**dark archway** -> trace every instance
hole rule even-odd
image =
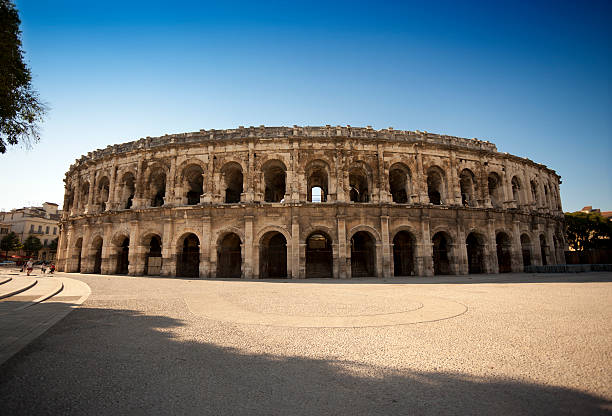
[[[121,184],[120,199],[120,209],[130,209],[132,205],[135,194],[135,179],[133,173],[127,172],[123,177]]]
[[[326,163],[320,160],[311,161],[306,169],[307,183],[307,201],[312,202],[326,202],[329,193],[328,186],[328,171],[329,169]]]
[[[498,174],[492,171],[488,176],[487,181],[489,197],[491,202],[491,205],[496,208],[502,208],[502,192],[501,187],[502,185],[501,180]]]
[[[374,237],[369,233],[365,231],[356,232],[351,239],[351,277],[376,277],[376,269],[375,265],[376,261],[376,246]]]
[[[200,245],[198,237],[194,234],[189,234],[184,237],[182,244],[180,244],[178,248],[180,251],[177,256],[177,276],[182,277],[199,277],[200,249]]]
[[[363,168],[355,167],[349,171],[349,185],[350,189],[349,196],[351,202],[360,202],[365,203],[370,201],[370,193],[368,183],[368,176],[367,172]]]
[[[242,260],[241,251],[241,241],[238,235],[234,233],[227,233],[220,242],[217,249],[217,277],[222,278],[241,278],[241,273]]]
[[[404,165],[400,163],[395,163],[389,170],[389,187],[393,202],[398,203],[409,203],[410,187],[410,170]]]
[[[467,169],[463,169],[460,174],[460,189],[462,201],[462,206],[469,206],[473,207],[476,206],[475,187],[476,182],[475,180],[475,176],[471,170]]]
[[[449,253],[450,249],[449,245],[450,243],[450,239],[448,235],[444,232],[439,232],[434,235],[432,239],[433,248],[433,259],[434,275],[445,275],[450,274],[450,268]]]
[[[82,242],[83,242],[82,238],[79,238],[76,243],[75,246],[75,256],[77,259],[77,266],[75,270],[75,272],[79,273],[81,272],[82,258]]]
[[[116,270],[116,274],[128,274],[129,268],[129,245],[130,241],[128,237],[124,237],[118,248],[117,263]]]
[[[472,232],[467,236],[466,241],[466,245],[468,260],[468,273],[473,274],[479,274],[485,272],[484,261],[484,238],[480,235],[474,232]]]
[[[260,244],[260,256],[259,267],[260,271],[259,276],[261,278],[287,278],[287,241],[282,233],[274,231],[272,231],[265,234],[262,238]]]
[[[200,200],[203,193],[203,171],[202,167],[196,164],[189,164],[183,171],[183,182],[186,192],[185,196],[187,205],[196,205],[200,203]]]
[[[542,265],[548,265],[548,261],[547,254],[549,250],[549,248],[546,242],[546,238],[542,233],[539,238],[540,239],[541,257]]]
[[[262,169],[264,176],[264,202],[282,202],[284,199],[286,191],[286,167],[280,160],[272,160],[267,162]]]
[[[503,232],[499,232],[496,236],[496,245],[497,257],[499,273],[508,273],[512,271],[511,263],[511,242],[510,238],[507,234]]]
[[[523,234],[520,239],[521,241],[522,256],[523,260],[523,265],[524,267],[532,265],[531,264],[531,242],[529,237],[527,234]]]
[[[427,172],[427,186],[428,192],[429,202],[434,205],[440,205],[445,203],[444,201],[445,197],[444,192],[444,172],[440,168],[436,167],[431,167]]]
[[[162,258],[162,252],[161,237],[155,235],[150,238],[148,245],[148,251],[145,257],[145,261],[144,274],[149,275],[156,276],[161,274]]]
[[[97,274],[101,274],[102,252],[103,240],[101,237],[97,237],[94,241],[92,245],[92,249],[94,253],[93,256],[93,268],[92,273]]]
[[[329,278],[333,277],[333,251],[331,239],[325,234],[321,232],[317,232],[310,234],[306,241],[306,278]]]
[[[225,184],[225,194],[224,203],[239,203],[243,189],[243,178],[242,167],[238,163],[230,162],[223,167],[222,171],[223,177],[223,181]]]
[[[394,274],[396,276],[410,276],[414,275],[414,242],[415,240],[409,232],[405,231],[400,231],[395,236],[393,240],[393,252]]]

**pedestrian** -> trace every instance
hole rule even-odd
[[[33,269],[33,263],[31,259],[29,259],[26,264],[27,276],[31,276],[30,275]]]
[[[41,265],[41,273],[44,275],[46,272],[47,266],[45,262],[44,261]]]
[[[54,263],[51,263],[50,268],[50,272],[48,273],[53,274],[55,270],[55,266]]]

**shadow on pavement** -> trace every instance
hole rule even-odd
[[[359,415],[364,414],[488,414],[501,415],[550,414],[603,414],[610,409],[610,401],[573,389],[495,378],[479,378],[467,375],[441,372],[391,371],[380,368],[330,360],[245,354],[238,350],[220,347],[206,342],[206,333],[200,334],[203,342],[184,342],[172,336],[184,325],[182,321],[164,316],[152,316],[129,310],[103,309],[81,307],[52,328],[47,333],[0,367],[0,397],[3,415],[27,414],[44,415],[86,414],[107,415],[174,414],[313,415],[336,414]],[[240,330],[230,326],[224,330]],[[346,371],[347,366],[357,371]]]

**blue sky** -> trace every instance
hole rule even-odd
[[[39,142],[31,149],[13,148],[0,157],[0,175],[3,179],[0,210],[52,201],[63,202],[63,177],[70,164],[84,153],[113,144],[149,136],[242,125],[347,125],[427,131],[493,141],[500,151],[526,157],[555,169],[563,178],[561,192],[564,211],[575,211],[586,205],[612,211],[612,24],[612,2],[531,2],[381,1],[300,2],[108,1],[16,1],[22,21],[24,50],[40,95],[51,107]]]

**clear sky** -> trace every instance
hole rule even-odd
[[[26,57],[34,76],[34,85],[51,109],[42,129],[42,140],[31,149],[13,148],[0,157],[0,210],[49,202],[63,203],[63,176],[75,159],[95,149],[147,136],[254,125],[347,125],[425,131],[493,141],[500,151],[526,157],[555,169],[562,177],[561,193],[564,211],[575,211],[586,205],[612,211],[612,1],[506,1],[407,1],[397,2],[321,1],[218,1],[52,1],[18,0]]]

